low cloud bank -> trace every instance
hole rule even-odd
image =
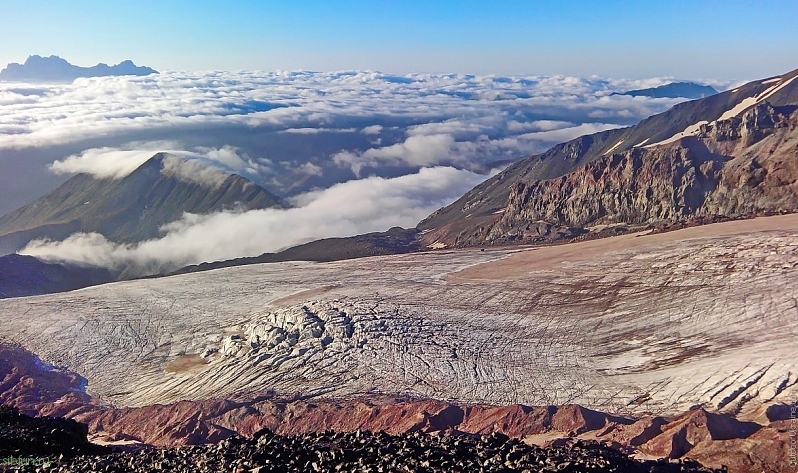
[[[155,130],[198,130],[224,126],[263,127],[295,134],[313,134],[323,132],[356,132],[371,136],[378,136],[387,123],[430,124],[445,122],[460,126],[434,132],[453,134],[458,141],[482,131],[491,136],[514,134],[513,123],[525,123],[543,119],[550,119],[584,123],[592,116],[610,124],[625,119],[643,118],[668,108],[681,100],[610,95],[617,91],[660,85],[673,80],[668,78],[632,80],[593,77],[543,76],[513,77],[454,74],[411,74],[400,76],[375,72],[212,72],[195,74],[164,71],[156,76],[137,77],[131,76],[76,79],[72,84],[37,85],[34,94],[27,84],[0,83],[0,102],[4,112],[0,119],[0,149],[55,146],[101,136],[127,135]]]
[[[332,156],[333,161],[340,166],[349,166],[356,177],[360,176],[365,168],[375,169],[384,166],[430,166],[447,164],[467,169],[481,162],[480,156],[493,156],[497,159],[515,157],[517,153],[531,154],[550,145],[570,140],[580,136],[619,127],[619,125],[603,123],[590,123],[577,125],[567,122],[546,121],[533,123],[525,129],[540,130],[492,140],[486,135],[481,135],[471,140],[457,141],[455,133],[419,133],[416,126],[408,131],[408,136],[404,141],[389,146],[369,149],[363,152],[341,151]],[[444,124],[436,124],[436,129],[446,129]]]
[[[473,172],[446,167],[421,168],[417,173],[390,179],[371,177],[336,185],[328,189],[303,194],[294,199],[297,208],[255,210],[243,212],[223,212],[207,215],[186,214],[183,218],[164,227],[164,234],[159,238],[135,244],[117,244],[98,234],[76,234],[61,242],[38,240],[30,243],[21,253],[49,260],[93,265],[119,269],[128,268],[139,274],[175,269],[186,265],[278,251],[287,247],[326,237],[345,236],[388,229],[393,226],[413,227],[422,219],[440,207],[447,205],[487,177]]]

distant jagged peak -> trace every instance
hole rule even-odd
[[[655,98],[682,98],[695,99],[702,98],[717,94],[718,90],[710,86],[688,81],[681,81],[666,84],[656,87],[626,91],[627,92],[614,93],[611,95],[627,95],[635,97],[640,96]]]
[[[47,56],[30,55],[23,64],[15,63],[9,63],[6,68],[0,71],[0,80],[37,82],[48,81],[71,81],[80,77],[95,77],[129,75],[143,76],[159,72],[147,66],[137,66],[130,60],[124,60],[117,64],[112,66],[102,63],[89,67],[84,67],[73,65],[66,60],[56,55]]]
[[[52,55],[48,57],[44,57],[39,55],[30,55],[26,60],[24,64],[26,66],[31,66],[36,65],[41,63],[62,64],[72,66],[69,62],[57,55]]]

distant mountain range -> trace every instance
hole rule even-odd
[[[719,93],[716,89],[707,85],[703,85],[692,82],[675,82],[652,88],[640,89],[617,93],[611,95],[627,95],[635,97],[640,96],[655,98],[680,98],[697,99],[707,97]]]
[[[0,80],[9,81],[32,82],[44,82],[51,81],[55,82],[70,81],[80,77],[94,77],[131,75],[142,76],[159,73],[157,70],[144,66],[137,66],[129,59],[112,66],[103,63],[90,67],[82,67],[74,65],[57,56],[44,57],[36,55],[28,56],[24,64],[10,63],[0,73]]]
[[[240,176],[217,171],[198,173],[194,163],[170,154],[158,153],[130,174],[120,179],[98,178],[88,174],[77,174],[52,192],[0,218],[0,255],[17,251],[36,238],[61,240],[77,232],[96,232],[115,242],[133,243],[158,236],[160,227],[181,218],[184,213],[204,214],[232,208],[257,209],[286,206],[281,199],[254,183]],[[197,180],[196,175],[202,175],[204,180]]]

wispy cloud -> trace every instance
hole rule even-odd
[[[132,268],[143,274],[153,269],[170,270],[189,264],[271,252],[316,239],[384,230],[397,225],[412,227],[425,216],[455,199],[485,178],[479,174],[447,167],[423,168],[416,173],[390,179],[374,177],[342,183],[328,189],[302,194],[292,200],[297,207],[290,209],[268,209],[243,212],[223,212],[207,215],[186,214],[183,218],[166,226],[162,237],[136,244],[117,244],[98,234],[76,234],[61,242],[35,240],[20,252],[49,260],[66,261],[117,268]]]
[[[165,161],[164,172],[191,181],[201,180],[207,183],[209,179],[214,182],[226,179],[226,173],[233,173],[248,176],[257,176],[266,171],[269,166],[265,160],[255,161],[245,154],[240,153],[235,146],[225,145],[219,148],[201,147],[186,149],[181,143],[174,141],[156,141],[154,142],[138,142],[128,143],[118,148],[108,147],[87,149],[78,154],[68,156],[62,160],[57,160],[48,166],[51,171],[60,174],[87,173],[99,178],[121,178],[129,174],[158,152],[164,152],[184,158],[180,160],[173,159]]]

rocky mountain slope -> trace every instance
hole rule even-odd
[[[414,228],[410,229],[404,229],[400,227],[395,227],[383,232],[375,232],[349,237],[329,238],[318,240],[288,248],[277,253],[267,253],[254,257],[245,257],[222,261],[203,263],[182,268],[170,274],[179,274],[252,264],[297,261],[326,262],[373,256],[410,253],[423,250],[417,239],[418,230]]]
[[[26,82],[50,82],[71,81],[79,77],[94,77],[128,75],[144,76],[159,73],[155,70],[145,66],[137,66],[129,59],[112,66],[103,63],[90,67],[82,67],[71,64],[67,61],[57,56],[44,57],[37,55],[30,55],[24,64],[10,63],[0,73],[0,80]]]
[[[47,263],[30,256],[11,254],[0,257],[0,298],[17,297],[45,294],[68,291],[76,289],[110,282],[116,279],[116,274],[104,268],[82,267],[66,264]]]
[[[165,447],[219,443],[224,446],[246,443],[235,437],[253,438],[260,447],[268,439],[272,448],[278,448],[281,443],[326,436],[327,443],[354,438],[375,439],[369,432],[378,432],[384,453],[395,441],[433,439],[420,433],[440,436],[436,442],[470,445],[473,441],[495,443],[495,447],[507,446],[577,463],[585,458],[574,453],[587,448],[607,459],[623,460],[625,468],[617,471],[636,471],[644,465],[660,465],[655,471],[694,471],[662,460],[642,464],[624,460],[628,454],[659,458],[703,461],[702,456],[690,454],[697,448],[710,459],[709,465],[722,466],[710,456],[740,440],[756,446],[756,457],[727,455],[723,458],[733,471],[750,471],[751,467],[784,472],[786,446],[778,429],[787,410],[771,409],[772,421],[765,425],[738,421],[733,416],[712,414],[700,409],[668,418],[656,417],[633,418],[610,415],[575,405],[534,407],[521,405],[498,406],[484,405],[462,405],[441,401],[372,395],[353,399],[296,399],[264,398],[252,401],[221,401],[183,402],[139,408],[115,408],[75,390],[82,378],[64,370],[54,372],[23,348],[0,344],[0,374],[4,382],[0,401],[30,414],[75,418],[85,426],[67,421],[64,446],[67,456],[104,453],[101,448],[87,444],[86,437],[97,443],[120,446],[130,449],[151,446]],[[0,422],[24,427],[28,424],[59,424],[56,419],[29,420],[6,409],[0,412]],[[118,455],[115,461],[128,461],[136,458],[144,462],[165,458],[157,452],[145,450],[141,456]],[[23,450],[7,452],[12,454],[29,453],[25,448],[37,438],[35,434],[18,436],[24,443]],[[56,444],[38,452],[40,456],[53,452]],[[198,454],[205,449],[184,449]]]
[[[15,252],[24,247],[29,241],[39,238],[61,240],[76,232],[96,232],[115,242],[135,242],[159,236],[159,227],[179,219],[185,212],[203,214],[234,208],[255,209],[284,206],[279,198],[243,177],[207,169],[201,173],[177,155],[158,153],[130,174],[121,178],[99,178],[86,174],[78,174],[50,193],[0,218],[0,254]]]
[[[87,438],[88,426],[69,419],[46,417],[32,417],[20,413],[18,409],[4,405],[0,405],[0,470],[9,471],[5,467],[14,466],[14,463],[8,464],[11,457],[16,460],[25,459],[27,463],[35,463],[36,468],[51,463],[58,457],[73,457],[81,454],[88,455],[110,453],[108,449],[90,443]]]
[[[513,242],[536,242],[572,238],[607,225],[656,223],[713,215],[736,217],[754,213],[798,210],[798,169],[795,158],[798,147],[798,74],[797,70],[783,76],[750,83],[730,91],[678,105],[663,114],[653,116],[632,127],[584,136],[556,146],[545,153],[522,160],[475,188],[453,204],[437,211],[419,224],[422,243],[431,247],[480,245]]]

